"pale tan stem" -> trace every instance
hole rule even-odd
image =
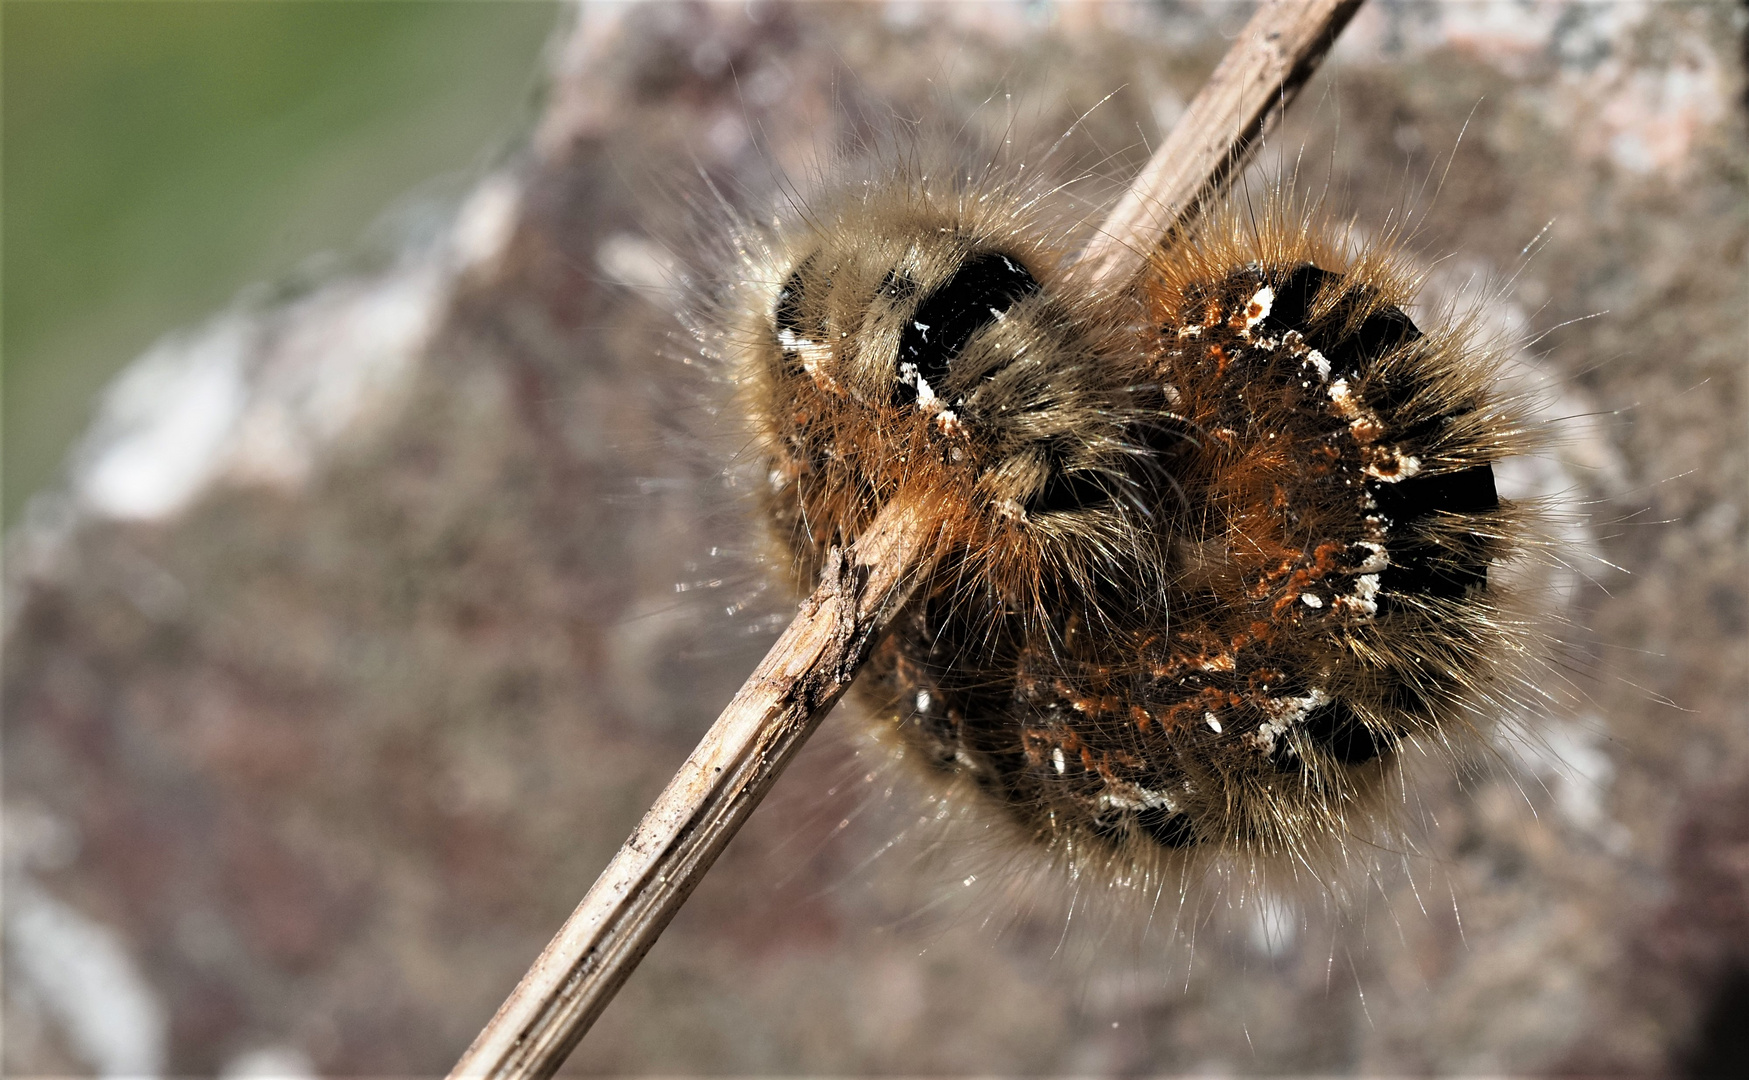
[[[795,753],[848,686],[882,630],[927,570],[933,532],[915,503],[895,497],[848,553],[834,550],[818,586],[631,835],[580,904],[451,1073],[455,1077],[550,1077],[609,1001]]]
[[[811,732],[847,688],[890,620],[933,566],[938,547],[928,514],[901,495],[890,502],[848,552],[835,554],[795,618],[718,719],[579,905],[451,1072],[451,1077],[540,1078],[551,1076],[601,1012]],[[1250,23],[1084,255],[1104,278],[1137,273],[1149,251],[1215,192],[1309,74],[1362,0],[1289,0],[1265,5]]]
[[[1133,182],[1081,257],[1098,279],[1119,283],[1140,272],[1148,253],[1220,191],[1309,78],[1363,0],[1290,0],[1265,5],[1251,20],[1171,132]]]

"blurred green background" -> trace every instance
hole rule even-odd
[[[516,138],[531,116],[541,48],[560,16],[555,3],[530,0],[6,0],[0,7],[3,77],[3,352],[3,516],[10,525],[29,495],[53,480],[106,380],[163,332],[201,320],[248,283],[284,274],[318,252],[347,249],[399,196],[447,174],[460,183]]]

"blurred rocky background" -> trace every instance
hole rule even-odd
[[[1195,92],[1251,9],[1224,3],[891,4],[586,5],[559,31],[540,117],[517,154],[482,176],[454,211],[401,229],[388,255],[259,291],[148,349],[111,384],[58,485],[31,500],[7,535],[4,626],[5,1068],[9,1074],[437,1075],[452,1065],[787,618],[781,598],[762,589],[719,386],[686,356],[687,220],[715,197],[757,206],[830,152],[912,116],[1044,146],[1077,122],[1061,156],[1119,184]],[[1456,777],[1427,768],[1415,802],[1417,852],[1388,864],[1358,906],[1220,904],[1188,943],[1073,928],[1054,904],[962,886],[961,863],[1001,864],[1003,852],[944,853],[840,713],[789,772],[571,1059],[570,1072],[601,1074],[1738,1074],[1749,1056],[1749,593],[1745,514],[1746,192],[1744,8],[1726,3],[1374,3],[1359,14],[1255,174],[1293,167],[1371,229],[1408,214],[1432,298],[1480,296],[1483,321],[1521,343],[1519,377],[1539,386],[1557,439],[1507,480],[1565,505],[1550,589],[1564,644],[1531,738],[1505,742]]]

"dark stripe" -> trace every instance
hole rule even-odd
[[[1058,466],[1053,468],[1043,486],[1025,501],[1024,509],[1027,514],[1037,514],[1078,510],[1108,504],[1111,498],[1110,493],[1101,481],[1100,474],[1084,470],[1068,471]]]
[[[1190,819],[1187,815],[1162,807],[1146,807],[1135,814],[1136,824],[1153,839],[1164,847],[1175,849],[1184,848],[1196,844],[1198,840]]]
[[[940,389],[953,359],[962,351],[971,337],[1010,309],[1019,300],[1038,291],[1039,283],[1018,261],[1002,253],[986,252],[968,257],[951,278],[922,301],[901,334],[896,364],[913,363],[922,377],[934,388]],[[894,404],[906,404],[916,401],[916,387],[908,383],[900,383],[894,391]]]
[[[1275,295],[1265,326],[1278,332],[1289,329],[1297,330],[1303,335],[1308,335],[1310,310],[1318,292],[1327,283],[1340,283],[1341,276],[1309,264],[1292,269],[1285,280],[1274,286]]]
[[[1349,766],[1359,765],[1373,760],[1394,747],[1394,738],[1376,732],[1363,723],[1345,702],[1335,701],[1319,706],[1307,715],[1300,728],[1306,739],[1341,764]],[[1281,739],[1270,759],[1278,770],[1285,772],[1305,771],[1305,763],[1287,739]]]
[[[1337,339],[1328,332],[1345,325],[1338,312],[1318,334],[1311,331],[1311,310],[1322,289],[1344,290],[1344,277],[1307,263],[1293,270],[1274,288],[1275,294],[1265,325],[1278,332],[1289,329],[1297,330],[1330,361],[1336,374],[1357,374],[1367,371],[1380,356],[1404,344],[1423,336],[1406,315],[1394,306],[1374,312],[1354,331]],[[1348,286],[1343,306],[1357,306],[1370,300],[1371,290],[1363,286]],[[1382,401],[1371,403],[1378,408],[1393,409],[1396,403]]]
[[[1101,474],[1087,470],[1068,470],[1061,447],[1052,445],[1047,456],[1048,474],[1044,484],[1025,501],[1024,508],[1028,514],[1035,514],[1075,510],[1110,503],[1110,493],[1101,482]]]
[[[1489,560],[1482,537],[1460,538],[1454,545],[1439,545],[1416,537],[1414,525],[1439,511],[1454,514],[1482,514],[1497,510],[1499,503],[1491,466],[1483,465],[1453,473],[1414,477],[1394,483],[1368,482],[1367,489],[1378,506],[1378,512],[1390,520],[1387,544],[1390,565],[1380,576],[1381,593],[1457,598],[1486,585]]]
[[[774,320],[777,331],[789,331],[803,337],[813,337],[802,324],[801,307],[803,288],[803,276],[813,262],[814,256],[809,256],[798,264],[782,285],[777,295],[774,313]]]

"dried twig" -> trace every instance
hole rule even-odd
[[[1218,193],[1254,149],[1258,139],[1279,117],[1316,68],[1363,0],[1287,0],[1268,4],[1252,18],[1181,118],[1121,199],[1082,256],[1103,280],[1121,280],[1140,271],[1147,254]]]
[[[894,614],[929,570],[934,548],[926,516],[902,497],[895,497],[847,553],[838,553],[823,571],[820,584],[505,1003],[454,1067],[451,1077],[537,1078],[551,1076],[613,996],[802,744],[843,692]],[[1216,192],[1303,84],[1362,0],[1277,0],[1260,9],[1083,255],[1102,278],[1120,280],[1141,270],[1146,254]]]

